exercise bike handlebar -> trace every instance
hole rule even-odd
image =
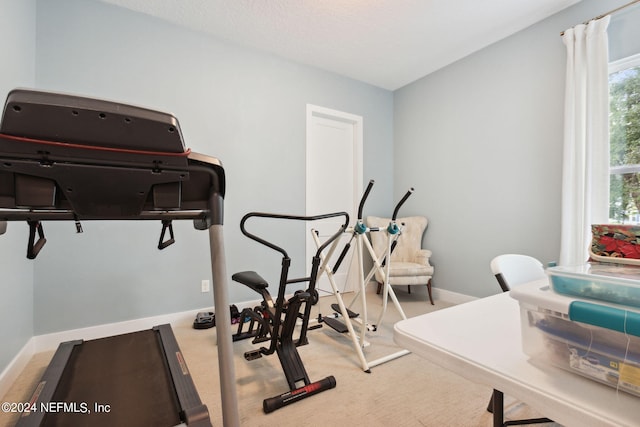
[[[406,201],[409,197],[414,192],[414,188],[412,186],[398,203],[395,208],[393,212],[392,221],[395,221],[397,217],[398,212],[400,208]]]
[[[290,220],[302,221],[306,222],[338,217],[344,217],[344,222],[338,231],[327,239],[318,249],[315,256],[317,256],[332,242],[341,235],[348,226],[349,222],[349,215],[345,212],[339,212],[310,216],[301,216],[277,214],[260,212],[250,212],[242,218],[240,226],[242,233],[249,238],[278,252],[282,254],[284,258],[289,258],[287,252],[282,248],[268,241],[253,234],[246,230],[245,223],[250,218],[255,217]]]

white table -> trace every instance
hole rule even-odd
[[[545,416],[567,427],[640,426],[640,398],[634,396],[555,367],[540,364],[528,358],[522,351],[519,306],[517,301],[510,297],[509,292],[458,305],[398,322],[395,326],[394,339],[397,344],[433,362],[474,382],[488,385],[531,406]]]

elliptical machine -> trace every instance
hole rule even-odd
[[[367,373],[371,372],[370,368],[405,355],[409,354],[409,350],[404,349],[371,361],[367,360],[363,350],[369,344],[366,340],[367,332],[376,332],[380,327],[387,309],[387,304],[389,297],[403,320],[407,318],[389,282],[389,261],[392,253],[402,232],[402,225],[397,225],[396,218],[401,207],[413,193],[414,189],[409,189],[395,206],[389,223],[386,228],[371,228],[366,226],[363,220],[364,205],[375,182],[370,180],[359,203],[357,220],[353,227],[348,228],[345,232],[350,233],[351,237],[342,250],[333,268],[327,264],[339,241],[335,240],[325,255],[320,248],[321,244],[317,238],[317,233],[311,232],[320,251],[322,262],[319,275],[326,274],[337,302],[330,306],[335,314],[326,316],[320,315],[318,321],[326,324],[339,333],[348,333],[363,370]],[[358,264],[358,281],[360,286],[350,303],[346,305],[335,281],[334,276],[348,253],[355,239],[355,254]],[[366,296],[366,289],[371,279],[377,271],[383,278],[382,309],[375,324],[369,323]],[[379,254],[375,253],[366,233],[380,232],[386,234],[388,243],[384,252]],[[374,264],[365,278],[364,272],[364,260],[365,247]],[[352,311],[353,306],[359,299],[362,314]],[[359,325],[359,335],[354,325]]]
[[[261,347],[243,354],[246,360],[253,360],[276,352],[288,383],[290,390],[280,395],[265,399],[262,404],[265,414],[336,386],[335,378],[330,376],[315,382],[311,382],[296,347],[308,344],[307,336],[311,307],[317,303],[319,298],[316,286],[322,251],[344,233],[349,223],[349,217],[346,212],[342,212],[313,216],[296,216],[254,212],[244,216],[240,225],[242,233],[249,238],[282,254],[282,261],[278,293],[275,302],[268,290],[269,283],[254,271],[239,272],[232,275],[233,280],[245,285],[262,296],[262,302],[258,307],[244,309],[241,313],[241,319],[248,319],[248,327],[245,331],[245,322],[240,321],[237,332],[233,337],[233,341],[244,339],[253,338],[253,343],[269,343],[268,347]],[[247,231],[244,223],[254,217],[280,220],[313,221],[337,217],[344,217],[344,222],[337,232],[320,245],[312,260],[310,276],[301,278],[288,278],[291,259],[284,249]],[[286,296],[287,286],[291,284],[308,282],[307,290],[297,290],[291,298]],[[302,320],[298,339],[294,341],[293,336],[298,319]]]

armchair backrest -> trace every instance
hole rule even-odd
[[[422,238],[428,224],[427,218],[422,216],[413,216],[411,217],[400,218],[396,220],[397,224],[401,227],[402,233],[398,240],[397,246],[391,256],[391,261],[413,261],[417,253],[422,247]],[[370,233],[371,242],[376,254],[380,255],[386,248],[388,240],[387,234],[383,231]],[[371,228],[378,227],[382,230],[386,229],[390,221],[390,218],[384,218],[369,216],[366,220],[367,226]]]

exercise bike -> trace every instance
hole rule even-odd
[[[265,414],[336,386],[335,378],[330,376],[315,382],[311,382],[296,347],[308,344],[307,336],[311,307],[317,303],[319,298],[316,286],[322,251],[344,233],[349,223],[349,217],[346,212],[342,212],[313,216],[296,216],[254,212],[244,216],[240,225],[242,233],[249,238],[283,255],[277,296],[275,302],[268,290],[269,283],[254,271],[239,272],[232,275],[232,280],[245,285],[261,295],[262,301],[258,307],[244,309],[241,313],[241,319],[249,319],[239,323],[238,330],[233,336],[233,341],[252,338],[254,344],[268,343],[268,345],[246,352],[244,356],[246,360],[253,360],[276,352],[289,386],[289,391],[277,396],[265,399],[262,404]],[[292,260],[284,249],[247,231],[245,224],[249,219],[258,217],[278,220],[313,221],[337,217],[344,217],[344,222],[338,231],[321,244],[312,259],[310,277],[289,279],[289,268]],[[298,290],[291,297],[287,297],[287,285],[307,282],[308,286],[306,290]],[[293,335],[299,318],[301,321],[298,338],[294,342]]]

